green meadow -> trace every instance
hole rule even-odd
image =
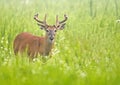
[[[120,0],[0,0],[0,85],[120,85],[120,22],[116,21],[120,19]],[[15,56],[13,49],[13,42],[16,35],[22,32],[28,32],[40,36],[44,36],[45,32],[38,26],[36,22],[33,18],[36,13],[38,13],[41,20],[43,19],[45,14],[47,14],[47,22],[52,25],[55,24],[55,18],[57,14],[60,20],[64,19],[64,14],[68,15],[68,19],[64,30],[57,31],[54,47],[52,51],[52,58],[48,59],[49,56],[45,56],[44,60],[39,56],[30,63],[27,55],[19,55]]]

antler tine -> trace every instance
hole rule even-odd
[[[46,13],[44,19],[44,24],[47,25],[46,19],[47,15]]]
[[[68,18],[66,14],[64,14],[64,17],[65,19],[59,22],[61,24],[65,22]]]
[[[38,22],[43,24],[44,22],[39,20],[38,15],[37,13],[35,16],[34,14],[34,19]]]
[[[56,15],[56,27],[59,23],[58,18],[58,15]]]

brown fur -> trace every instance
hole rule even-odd
[[[30,57],[31,58],[33,59],[35,57],[39,54],[45,56],[49,55],[53,46],[54,42],[55,35],[57,31],[57,30],[61,30],[65,28],[64,27],[66,23],[65,23],[67,19],[67,17],[68,16],[64,15],[64,20],[60,21],[58,21],[58,16],[56,16],[56,25],[48,25],[46,22],[46,16],[45,14],[44,21],[40,21],[38,17],[38,15],[37,13],[34,17],[34,18],[38,23],[38,24],[41,28],[43,30],[46,32],[46,35],[43,37],[36,36],[26,32],[21,33],[16,36],[14,42],[13,46],[14,50],[14,53],[17,54],[18,54],[18,52],[21,54],[26,51],[27,51],[27,53]]]
[[[27,52],[30,57],[33,58],[37,56],[38,54],[46,56],[47,54],[48,56],[52,48],[53,44],[52,42],[52,44],[47,42],[47,40],[46,42],[47,36],[43,37],[41,37],[35,36],[29,33],[25,32],[22,33],[18,34],[15,39],[14,42],[13,49],[14,47],[14,52],[16,55],[19,51],[20,53],[20,54],[24,52],[25,52],[25,51],[27,47]]]

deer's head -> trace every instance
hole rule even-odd
[[[43,31],[44,29],[46,33],[47,38],[48,36],[48,41],[51,42],[53,42],[55,37],[55,35],[57,31],[57,30],[61,30],[64,29],[66,23],[65,23],[67,20],[68,19],[66,15],[64,15],[64,20],[60,21],[58,19],[58,14],[56,17],[56,24],[54,25],[48,25],[46,21],[46,14],[43,21],[40,21],[38,17],[38,15],[37,13],[34,17],[34,19],[39,23],[37,23]]]

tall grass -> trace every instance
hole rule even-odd
[[[40,84],[45,85],[99,85],[119,85],[120,83],[120,27],[120,23],[116,23],[116,19],[117,19],[120,13],[120,6],[116,4],[120,2],[119,0],[61,0],[8,0],[0,0],[0,41],[0,85],[36,85]],[[22,55],[15,56],[13,52],[13,41],[15,37],[18,33],[25,32],[29,32],[35,35],[42,36],[44,35],[44,31],[40,30],[33,18],[35,13],[39,13],[40,19],[43,19],[44,14],[47,13],[48,15],[47,19],[48,23],[53,24],[55,23],[55,17],[57,13],[61,21],[65,12],[69,18],[66,25],[65,29],[62,31],[58,31],[57,34],[53,51],[53,55],[51,59],[49,59],[45,62],[42,61],[41,58],[36,59],[36,61],[30,62],[26,55],[20,56]]]

